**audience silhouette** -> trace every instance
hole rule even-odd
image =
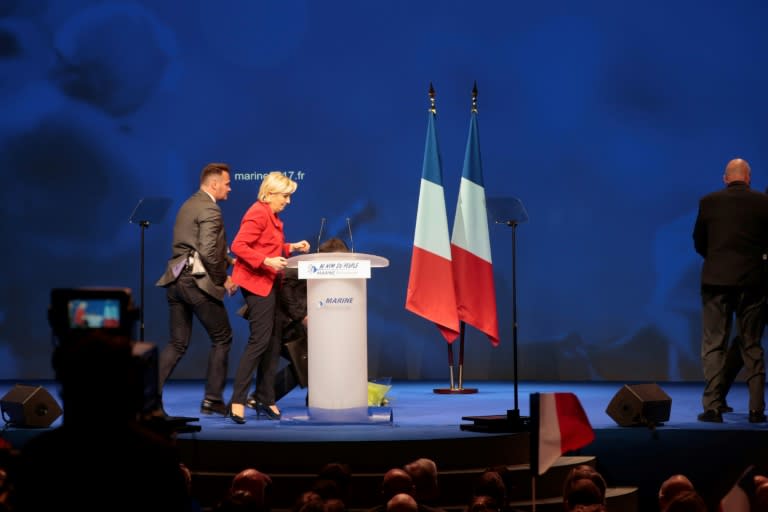
[[[419,508],[417,503],[413,496],[407,493],[399,493],[388,500],[386,504],[386,512],[417,512]]]
[[[271,508],[271,496],[272,480],[270,476],[253,468],[246,468],[233,477],[230,487],[222,500],[217,507],[217,511],[243,511],[268,512]]]
[[[494,470],[488,469],[479,475],[473,484],[473,501],[478,508],[483,502],[490,506],[495,505],[500,510],[505,510],[507,502],[507,491],[506,486],[500,474]],[[474,498],[483,497],[490,498],[491,502],[476,501]]]
[[[707,512],[707,507],[704,501],[698,493],[694,490],[684,490],[676,494],[669,502],[663,512]],[[750,509],[754,512],[759,512],[754,507]]]
[[[404,468],[411,477],[414,485],[414,497],[419,505],[426,506],[435,507],[439,500],[440,496],[437,465],[432,459],[426,458],[419,458],[405,465]]]
[[[87,331],[72,339],[64,339],[55,347],[52,360],[63,406],[63,419],[60,427],[41,433],[28,441],[21,451],[16,482],[16,511],[75,510],[82,512],[110,510],[122,512],[149,511],[191,511],[191,501],[178,455],[171,438],[149,429],[140,420],[144,398],[143,372],[138,359],[133,356],[130,338],[97,331]]]
[[[659,494],[658,498],[660,511],[665,512],[672,500],[680,494],[684,492],[695,491],[694,487],[690,480],[684,475],[680,474],[676,474],[671,476],[663,482],[659,490]]]

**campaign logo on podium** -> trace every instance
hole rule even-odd
[[[321,261],[298,261],[298,277],[301,279],[334,279],[363,278],[367,279],[371,277],[371,264],[370,260],[325,260]]]
[[[354,302],[354,298],[350,296],[329,296],[317,301],[317,307],[321,308],[337,306],[352,306]]]

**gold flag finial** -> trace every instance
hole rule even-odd
[[[430,102],[430,106],[429,110],[433,115],[436,114],[435,97],[435,91],[432,83],[430,81],[429,94]]]
[[[478,112],[477,105],[477,99],[478,93],[477,84],[475,80],[473,87],[472,94],[472,103],[471,112],[476,114]]]

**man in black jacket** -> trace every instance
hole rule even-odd
[[[228,369],[229,353],[232,342],[232,331],[223,300],[226,294],[231,295],[238,289],[227,272],[232,260],[228,253],[227,242],[222,215],[218,202],[226,200],[231,189],[229,166],[224,163],[210,163],[203,168],[200,178],[200,189],[184,202],[177,214],[173,231],[172,255],[167,264],[165,272],[157,282],[157,286],[165,287],[169,310],[170,340],[159,356],[159,385],[161,390],[175,368],[187,351],[191,338],[193,317],[197,317],[209,335],[211,342],[209,354],[204,397],[200,409],[202,414],[226,414],[226,405],[223,398]]]
[[[693,235],[695,249],[704,259],[701,276],[702,318],[702,365],[706,383],[702,398],[703,412],[697,417],[700,421],[723,422],[721,409],[725,406],[727,387],[725,372],[726,353],[734,316],[749,390],[749,421],[755,423],[766,421],[764,400],[765,368],[761,339],[764,327],[765,285],[764,267],[766,250],[768,250],[768,196],[750,189],[751,168],[745,160],[736,157],[727,164],[724,175],[725,189],[706,195],[700,200]]]

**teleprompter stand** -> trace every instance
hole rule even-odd
[[[528,221],[528,215],[522,203],[518,198],[487,198],[487,208],[492,221],[496,224],[505,224],[511,228],[512,250],[511,254],[512,270],[512,316],[514,403],[514,408],[501,415],[477,416],[464,416],[463,419],[474,423],[460,425],[461,430],[484,432],[524,432],[530,430],[530,417],[521,416],[518,404],[518,333],[516,294],[516,229],[519,223]]]
[[[151,223],[159,223],[164,219],[172,200],[166,197],[149,197],[140,199],[133,211],[129,219],[129,223],[138,224],[141,230],[140,242],[140,326],[139,341],[144,341],[144,260],[145,232]]]

